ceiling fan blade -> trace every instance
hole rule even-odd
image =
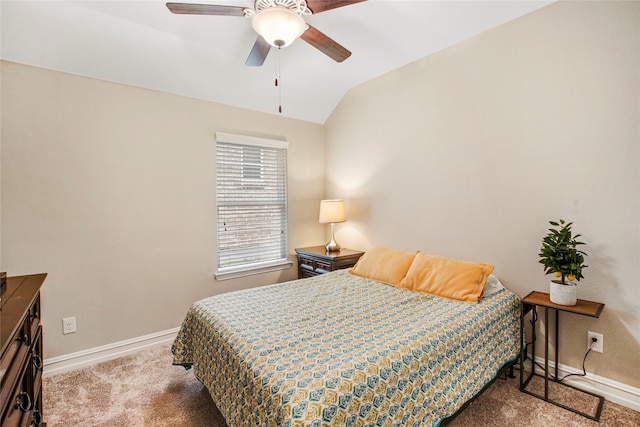
[[[318,30],[314,27],[309,25],[309,28],[299,37],[302,39],[324,53],[337,62],[341,62],[348,58],[351,54],[351,52]]]
[[[177,3],[166,3],[167,8],[174,14],[184,14],[207,15],[237,16],[244,17],[245,13],[244,12],[245,8],[236,6],[213,5],[201,4]]]
[[[306,2],[309,9],[315,14],[325,11],[346,6],[357,3],[362,2],[367,0],[307,0]]]
[[[262,66],[270,50],[271,46],[262,36],[258,36],[248,57],[246,61],[246,66]]]

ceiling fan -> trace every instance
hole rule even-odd
[[[247,66],[261,66],[264,62],[271,47],[281,48],[289,45],[299,37],[337,62],[342,62],[350,56],[351,52],[320,31],[305,22],[303,15],[311,15],[365,1],[365,0],[255,0],[254,8],[236,6],[180,3],[167,3],[166,5],[171,12],[177,14],[214,15],[247,17],[252,18],[252,25],[258,36],[246,61]]]

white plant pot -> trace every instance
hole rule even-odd
[[[561,305],[570,306],[575,306],[577,302],[577,286],[575,283],[571,282],[562,283],[558,281],[550,281],[550,298],[551,302]]]

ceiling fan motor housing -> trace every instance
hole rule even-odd
[[[252,18],[252,25],[255,31],[263,37],[270,45],[280,48],[290,45],[296,39],[308,28],[302,15],[311,13],[307,5],[305,0],[256,0],[255,5],[255,14]]]
[[[252,25],[255,31],[259,34],[271,45],[275,47],[284,47],[289,45],[303,33],[307,29],[306,24],[302,16],[289,9],[279,6],[275,6],[258,11],[252,19]]]

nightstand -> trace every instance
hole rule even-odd
[[[528,394],[593,420],[599,421],[604,403],[604,398],[596,394],[576,388],[560,381],[558,377],[559,351],[559,311],[598,318],[604,308],[604,304],[585,300],[578,299],[575,306],[565,306],[552,303],[548,293],[533,291],[521,300],[521,337],[524,337],[524,316],[533,310],[532,335],[532,354],[533,358],[531,372],[524,379],[524,365],[526,349],[521,347],[520,356],[520,391]],[[582,412],[553,400],[549,396],[549,381],[581,392],[599,398],[596,414],[592,415]],[[544,375],[535,374],[535,354],[537,307],[545,307],[545,328]],[[553,377],[549,372],[549,310],[555,310],[555,367]],[[527,390],[527,386],[534,376],[544,377],[544,396]]]
[[[327,253],[324,245],[318,246],[295,249],[298,260],[298,277],[303,278],[310,277],[336,270],[349,268],[355,265],[364,252],[343,248],[339,251]]]

